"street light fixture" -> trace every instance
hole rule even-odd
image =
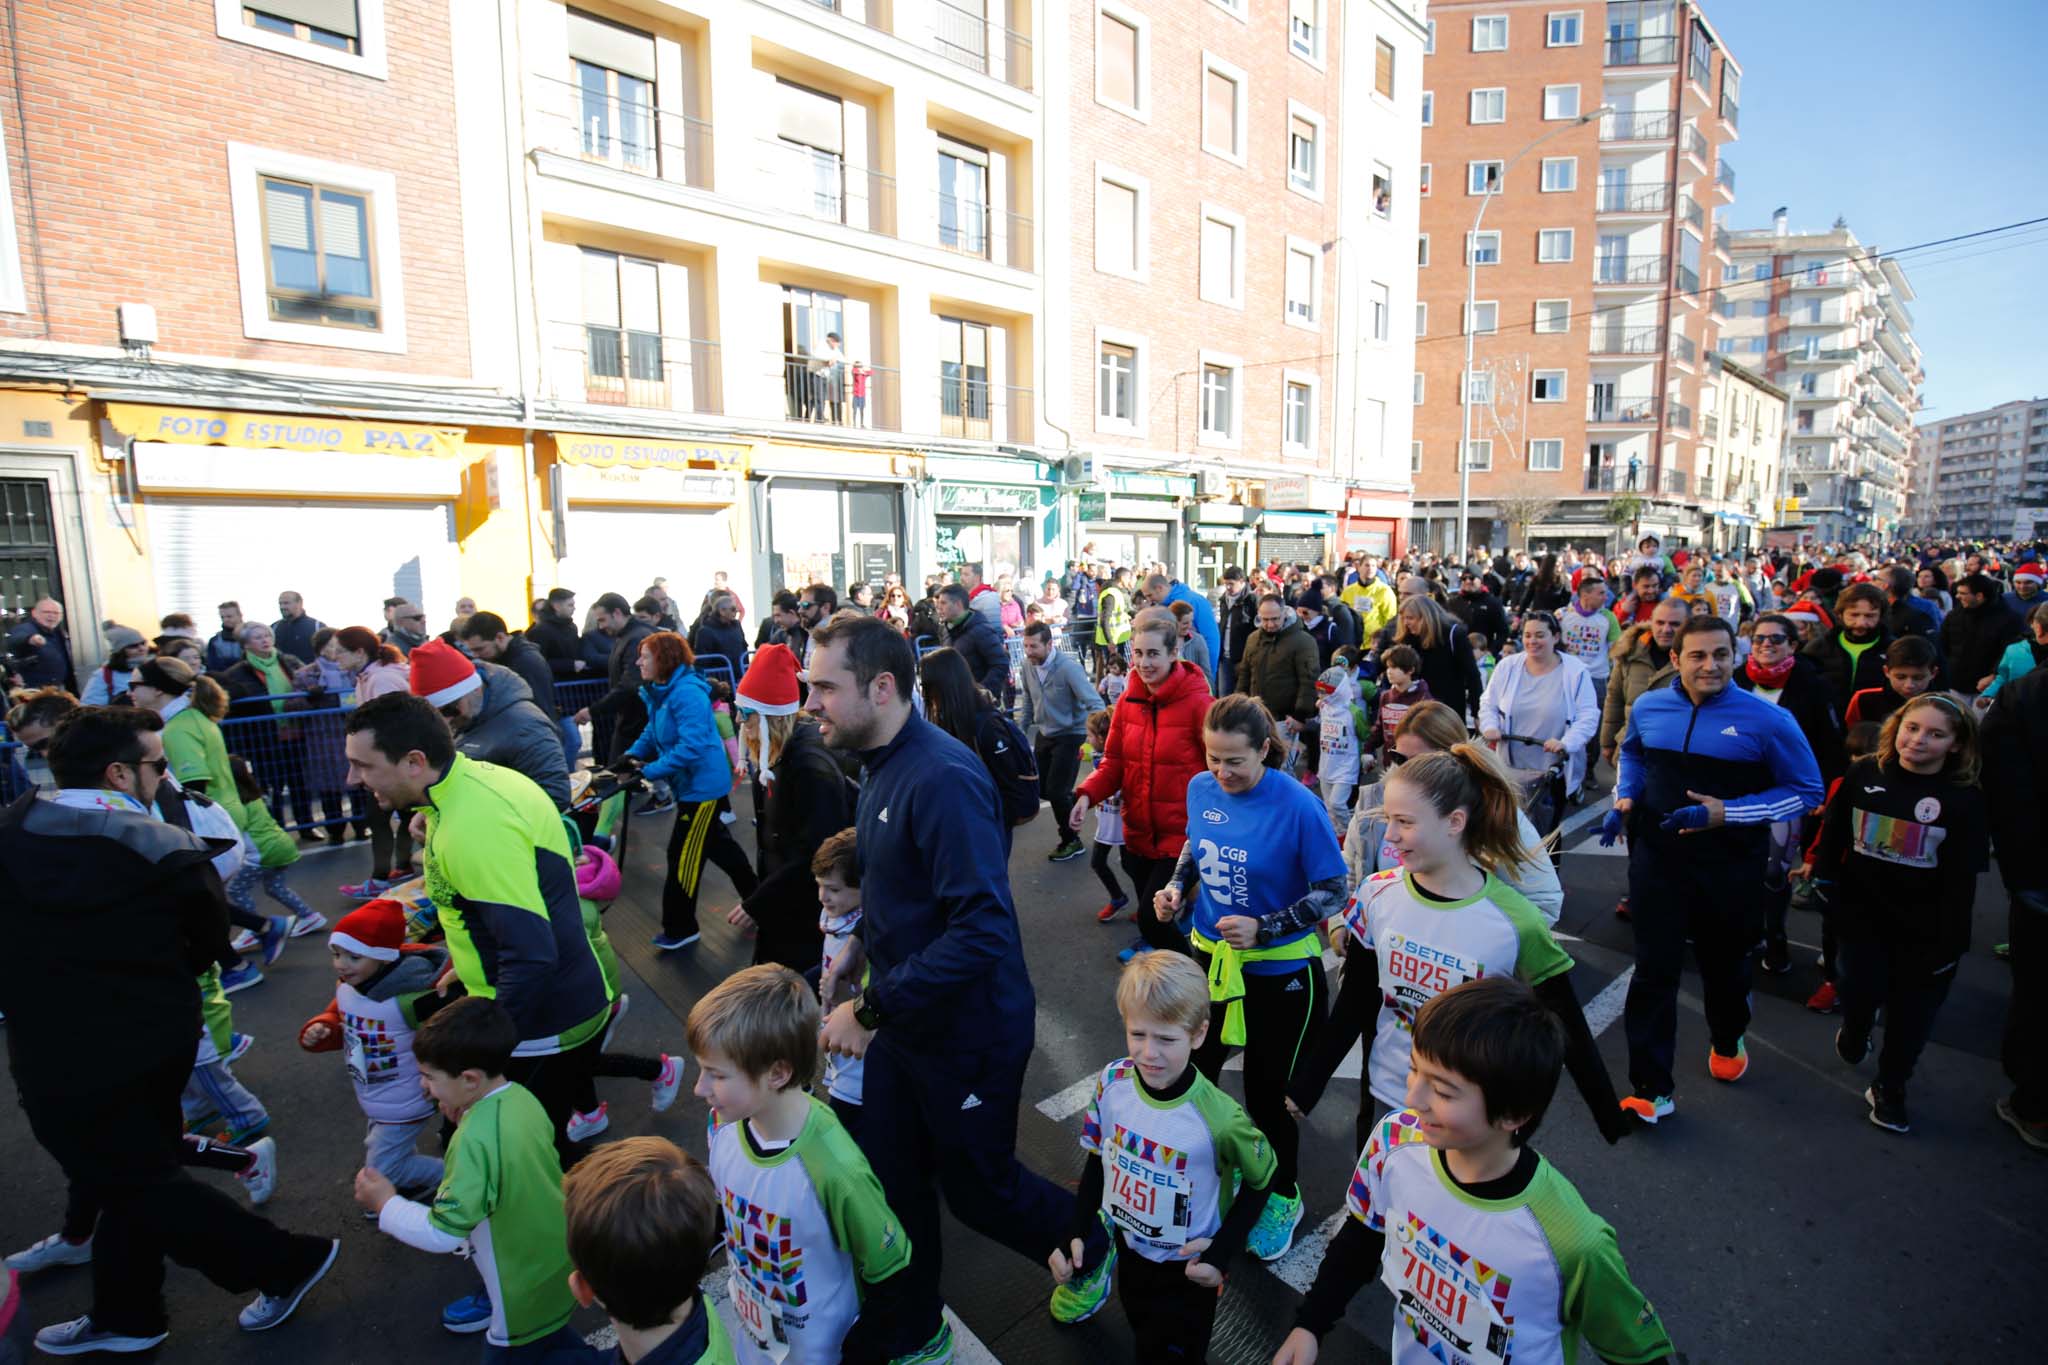
[[[1526,145],[1503,164],[1496,187],[1482,196],[1466,245],[1468,280],[1463,322],[1466,336],[1464,369],[1461,378],[1462,438],[1456,453],[1459,470],[1458,530],[1458,563],[1469,564],[1469,449],[1472,439],[1472,407],[1470,382],[1474,369],[1476,290],[1476,239],[1491,198],[1504,191],[1509,170],[1529,152],[1559,134],[1581,127],[1615,111],[1612,105],[1603,105],[1568,122],[1563,122]]]

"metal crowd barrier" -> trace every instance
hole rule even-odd
[[[337,694],[296,692],[260,698],[237,698],[220,726],[228,753],[246,760],[263,791],[272,815],[283,828],[291,832],[340,824],[352,818],[344,743],[346,716]]]

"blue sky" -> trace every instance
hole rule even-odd
[[[1768,226],[1773,208],[1787,205],[1792,229],[1825,229],[1841,214],[1864,244],[1890,250],[2048,214],[2048,179],[2040,175],[2041,48],[2048,39],[2048,4],[2040,0],[1963,0],[1947,7],[1891,0],[1703,0],[1707,15],[1743,69],[1739,140],[1727,149],[1739,195],[1723,219],[1735,230]],[[2048,227],[1900,258],[1919,299],[1910,305],[1926,362],[1925,421],[2048,391]]]

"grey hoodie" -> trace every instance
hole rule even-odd
[[[1087,715],[1107,705],[1075,657],[1057,649],[1049,656],[1050,667],[1042,681],[1039,667],[1025,658],[1020,667],[1024,696],[1021,728],[1034,743],[1038,738],[1085,734]]]
[[[484,680],[480,710],[456,735],[456,748],[466,756],[518,771],[542,787],[559,810],[569,805],[569,780],[561,734],[555,723],[534,703],[530,688],[518,674],[498,665],[478,661],[476,665]]]

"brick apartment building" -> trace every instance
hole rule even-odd
[[[1946,538],[2041,538],[2048,523],[2048,398],[2012,401],[1989,408],[1924,423],[1915,429],[1912,502],[1907,523],[1915,533]]]
[[[1414,405],[1415,537],[1435,550],[1456,550],[1466,329],[1474,330],[1469,525],[1471,545],[1606,543],[1644,531],[1702,544],[1719,508],[1701,496],[1700,474],[1712,456],[1702,417],[1716,408],[1712,288],[1728,259],[1729,233],[1721,220],[1734,196],[1735,174],[1722,153],[1738,134],[1740,69],[1700,7],[1687,0],[1620,0],[1567,7],[1547,0],[1438,0],[1429,7],[1433,46],[1425,68],[1424,182]],[[1475,262],[1474,317],[1464,318],[1469,260]],[[1467,243],[1482,204],[1482,229]]]

